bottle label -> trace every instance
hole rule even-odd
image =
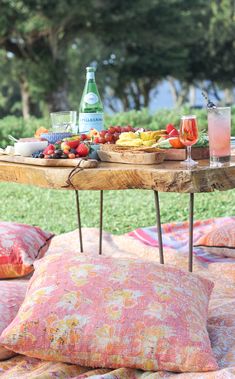
[[[87,93],[84,97],[84,101],[88,104],[93,105],[99,101],[99,100],[98,96],[94,93],[92,92]]]
[[[86,133],[90,131],[90,129],[96,129],[97,131],[101,131],[104,127],[104,114],[102,113],[80,113],[79,116],[79,133]]]

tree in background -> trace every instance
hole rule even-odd
[[[1,0],[0,29],[0,47],[11,54],[11,68],[18,83],[21,90],[22,101],[23,105],[23,112],[25,119],[29,116],[31,102],[35,102],[42,101],[48,105],[49,110],[67,109],[68,105],[67,83],[68,79],[67,68],[67,51],[68,47],[75,35],[87,28],[87,16],[89,16],[87,4],[85,0],[80,0],[78,5],[77,0],[52,0],[48,1],[42,0],[17,0],[13,1]]]
[[[161,0],[92,0],[88,2],[84,0],[0,0],[0,52],[4,58],[0,62],[2,96],[0,98],[0,111],[18,113],[19,97],[21,97],[23,114],[26,119],[30,114],[38,115],[54,110],[63,110],[72,107],[77,109],[85,78],[85,66],[92,64],[98,67],[98,84],[106,106],[113,111],[119,110],[140,109],[148,106],[158,84],[165,78],[169,81],[177,105],[184,103],[193,92],[194,86],[201,86],[207,79],[215,90],[215,83],[230,89],[234,84],[234,1],[226,0],[205,2],[204,0],[169,0],[165,2]]]

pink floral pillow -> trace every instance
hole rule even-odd
[[[16,315],[25,297],[26,289],[27,289],[28,281],[24,280],[16,280],[12,281],[0,281],[0,335],[4,329],[9,325]],[[7,359],[16,354],[15,353],[6,349],[0,345],[0,360]]]
[[[20,277],[28,274],[33,271],[33,265],[35,260],[43,257],[49,246],[53,234],[44,231],[38,227],[22,224],[7,222],[0,222],[0,279]]]
[[[81,254],[59,254],[46,257],[36,263],[36,270],[30,282],[25,300],[13,322],[2,334],[0,341],[3,345],[15,351],[29,356],[48,360],[74,363],[84,366],[113,368],[128,367],[146,370],[189,371],[206,371],[218,369],[211,347],[206,327],[208,302],[213,286],[212,282],[176,268],[140,260],[126,259],[119,259]]]
[[[213,227],[212,230],[200,238],[194,246],[200,247],[204,247],[209,252],[216,255],[230,257],[235,258],[235,221],[228,223],[223,226]]]

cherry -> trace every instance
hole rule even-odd
[[[121,133],[121,127],[120,126],[116,126],[114,127],[116,132],[119,133]]]
[[[99,142],[97,143],[104,144],[105,144],[106,141],[104,137],[100,137],[98,138]]]
[[[98,144],[100,139],[99,137],[95,137],[93,142],[95,143],[93,144]]]
[[[105,136],[105,141],[108,142],[112,142],[113,140],[113,135],[109,133],[108,132]]]
[[[107,130],[101,130],[99,134],[100,134],[100,137],[105,137],[105,136],[107,132]]]
[[[116,130],[115,131],[115,127],[111,126],[110,128],[109,126],[108,132],[112,134],[114,134]]]

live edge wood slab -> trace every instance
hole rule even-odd
[[[179,162],[168,161],[157,165],[135,165],[108,163],[100,162],[97,168],[84,169],[76,173],[71,179],[72,185],[66,186],[66,182],[72,168],[58,167],[44,167],[4,162],[0,162],[0,182],[12,182],[38,186],[46,188],[59,189],[100,190],[142,189],[150,189],[162,192],[194,193],[205,192],[210,192],[215,190],[224,191],[235,188],[235,157],[233,157],[230,166],[219,168],[210,167],[208,160],[201,160],[197,166],[192,170],[184,168]]]

